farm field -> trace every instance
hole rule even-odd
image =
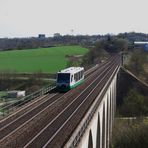
[[[78,46],[60,46],[62,47],[43,48],[32,49],[22,50],[4,51],[0,52],[0,71],[6,71],[20,73],[30,73],[37,72],[50,73],[54,73],[66,67],[67,63],[66,55],[83,55],[88,52],[88,49]]]

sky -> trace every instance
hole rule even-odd
[[[147,19],[148,9],[148,0],[0,0],[0,38],[5,37],[11,38],[16,37],[35,37],[39,34],[44,34],[48,37],[49,36],[53,36],[54,33],[59,33],[62,35],[70,34],[71,35],[83,35],[110,34],[116,34],[126,32],[134,32],[132,31],[139,32],[148,33],[148,23]]]

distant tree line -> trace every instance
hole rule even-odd
[[[130,33],[124,32],[126,33],[119,33],[117,36],[117,37],[125,39],[127,39],[132,42],[137,41],[148,41],[148,34],[140,33],[132,32],[128,32]]]
[[[148,41],[148,34],[147,34],[131,32],[129,33],[121,33],[117,35],[108,35],[110,34],[102,35],[79,35],[75,36],[71,35],[63,35],[65,36],[60,35],[52,37],[42,38],[35,37],[25,38],[0,38],[0,50],[5,50],[22,49],[26,49],[44,47],[48,47],[60,45],[75,45],[91,46],[96,42],[103,39],[108,39],[106,40],[111,41],[113,42],[109,44],[107,43],[105,46],[110,49],[115,47],[113,45],[116,40],[112,40],[112,38],[117,39],[117,38],[119,39],[120,37],[120,43],[118,40],[118,45],[117,44],[116,49],[118,48],[117,46],[120,46],[121,43],[122,45],[122,39],[124,39],[129,41],[132,43],[135,41]],[[132,44],[131,45],[132,47]]]
[[[34,38],[36,37],[28,38],[15,38],[11,39],[7,38],[1,38],[0,41],[0,50],[8,50],[19,49],[19,50],[23,49],[27,49],[38,48],[43,47],[43,48],[55,46],[60,45],[81,45],[85,46],[93,44],[95,42],[101,38],[103,38],[104,37],[99,35],[89,36],[84,36],[78,35],[80,36],[74,36],[66,35],[64,36],[51,37],[45,38]]]

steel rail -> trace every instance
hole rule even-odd
[[[40,97],[40,98],[36,100],[31,103],[30,103],[26,106],[22,108],[19,110],[18,110],[9,116],[5,118],[2,120],[0,120],[0,132],[2,127],[3,128],[4,125],[6,128],[7,121],[9,125],[11,123],[9,122],[14,122],[14,119],[16,122],[17,119],[16,118],[20,118],[21,115],[22,117],[22,115],[27,113],[28,112],[30,111],[25,112],[27,111],[25,110],[29,110],[30,106],[32,111],[32,105],[33,107],[34,103],[37,103],[42,100],[46,98],[47,96],[47,95],[43,97]],[[86,77],[87,77],[93,72],[97,70],[98,66],[98,64],[94,69],[94,67],[86,71],[86,75],[85,73]],[[100,67],[100,68],[104,66],[104,62]],[[18,116],[17,114],[18,112]],[[15,117],[15,120],[14,118]]]
[[[23,112],[27,113],[25,112],[31,109],[32,109],[33,106],[37,104],[42,102],[43,101],[48,97],[46,96],[50,97],[49,94],[47,94],[43,96],[38,98],[35,100],[27,104],[21,108],[17,110],[16,111],[5,118],[4,117],[1,121],[0,119],[0,130],[4,125],[5,127],[7,123],[8,124],[14,120],[19,117],[23,114],[25,113]]]
[[[87,127],[87,126],[89,123],[93,115],[97,109],[102,100],[102,99],[105,94],[104,91],[105,93],[108,89],[109,84],[110,85],[112,79],[115,75],[115,73],[117,73],[119,69],[119,66],[116,67],[118,68],[116,68],[111,76],[108,81],[100,92],[99,94],[87,112],[82,120],[76,128],[71,136],[71,137],[66,143],[64,146],[64,148],[74,148],[76,145],[77,147],[77,145],[81,138],[84,133],[84,132]]]
[[[62,98],[64,96],[60,96],[62,97],[56,98],[58,99],[53,102],[50,103],[52,104],[50,104],[42,110],[33,116],[34,117],[29,118],[29,120],[28,120],[15,129],[10,132],[9,133],[9,134],[0,139],[0,143],[6,138],[13,134],[14,133],[18,130],[22,128],[22,127],[28,123],[36,117],[43,112],[48,108],[54,104],[56,102]]]
[[[16,130],[16,128],[18,128],[19,126],[22,125],[25,121],[29,120],[29,117],[30,117],[30,113],[32,113],[34,111],[34,116],[36,114],[37,111],[40,111],[38,109],[42,105],[43,107],[40,110],[42,110],[43,107],[46,107],[46,106],[43,106],[45,104],[45,105],[48,105],[48,104],[46,104],[47,102],[50,101],[52,98],[58,95],[57,94],[54,94],[54,95],[48,98],[48,100],[45,100],[43,102],[41,102],[41,104],[39,104],[33,108],[24,113],[25,113],[18,117],[19,117],[13,120],[12,122],[10,122],[1,128],[0,128],[0,132],[1,134],[0,134],[0,141],[3,137],[5,137],[8,133],[10,133],[11,131]],[[22,122],[17,122],[18,120]],[[11,125],[14,124],[15,126]],[[27,117],[25,118],[25,117]]]
[[[12,122],[10,121],[14,120],[13,117],[17,118],[18,117],[16,116],[20,116],[22,110],[22,112],[23,112],[35,103],[39,102],[39,101],[44,99],[46,96],[42,96],[44,97],[40,97],[36,100],[24,106],[20,109],[18,110],[6,117],[1,120],[0,121],[0,128],[4,125],[8,124],[6,123],[8,122]],[[96,68],[100,68],[104,66],[106,62],[104,63],[103,63],[100,65],[96,65],[96,66],[89,69],[85,72],[85,76],[86,78],[90,75],[92,75],[90,74],[94,72],[98,69]],[[18,113],[18,115],[16,114]],[[7,120],[9,121],[6,121]]]
[[[103,65],[102,67],[104,67]],[[101,67],[100,69],[102,69]],[[92,78],[92,75],[91,76]]]
[[[59,115],[55,118],[53,118],[55,119],[51,121],[50,124],[58,117],[64,112],[64,110],[66,110],[74,101],[77,100],[78,97],[80,97],[82,93],[83,94],[87,89],[88,88],[89,88],[90,85],[94,83],[94,82],[97,78],[88,86],[87,87],[87,88],[84,88],[86,89],[82,92],[81,93],[77,98],[74,98],[76,99],[74,100],[61,112],[59,113],[61,114],[57,114]],[[39,134],[34,137],[36,137],[45,129],[45,127]],[[101,74],[98,76],[99,77]],[[103,74],[104,74],[104,73],[103,72]]]
[[[94,91],[93,90],[94,90],[98,87],[96,86],[99,86],[99,83],[101,83],[106,79],[102,80],[104,79],[102,78],[103,79],[99,82],[91,92],[91,94],[90,92],[88,96],[87,94],[87,97],[90,101],[88,101],[85,99],[83,102],[85,101],[86,103],[86,101],[88,102],[91,104],[93,104],[89,102],[91,102],[92,101],[88,98],[90,95],[94,95]],[[73,113],[71,113],[77,117],[81,116],[79,115],[81,111],[80,110],[78,111],[78,108],[82,110],[83,107],[84,109],[84,104],[82,108],[82,103],[81,104],[80,103],[81,107],[80,106],[73,112],[79,111],[77,113],[77,115]],[[56,136],[51,137],[53,138],[49,140],[45,145],[45,148],[47,146],[48,148],[48,144],[54,139],[54,137],[58,138],[56,137],[58,134],[58,130],[56,134],[54,135]],[[68,118],[67,120],[62,127],[60,127],[59,132],[60,130],[60,129],[64,128],[64,130],[62,131],[65,131],[67,129],[68,130],[68,125],[67,128],[65,126],[64,125],[68,122]],[[70,122],[69,123],[70,126],[70,123],[74,123],[71,121],[75,121],[80,119],[76,118],[70,121],[72,122]],[[62,135],[65,133],[63,132],[63,134],[60,135]],[[72,128],[71,126],[70,130]],[[104,77],[105,79],[105,75]],[[58,139],[57,141],[59,141]],[[106,75],[107,77],[107,74]],[[98,92],[98,89],[97,90]],[[72,115],[71,116],[72,118]],[[70,117],[69,118],[70,120]]]
[[[105,74],[101,80],[93,89],[81,103],[74,111],[62,125],[63,126],[59,126],[61,127],[55,132],[57,133],[54,133],[54,134],[45,144],[42,148],[48,147],[48,146],[53,139],[58,135],[61,130],[68,122],[78,110],[79,108],[80,110],[80,106],[81,108],[83,104],[86,103],[86,102],[88,98],[95,90],[98,86],[104,79],[106,76],[111,71],[107,71],[109,72],[106,74]]]
[[[38,115],[42,113],[44,111],[50,106],[56,102],[61,99],[62,95],[61,97],[57,99],[58,100],[52,103],[52,104],[48,106],[43,110],[41,111],[37,114],[25,122],[14,130],[11,131],[13,132],[11,132],[0,140],[0,144],[1,142],[2,141],[11,135],[22,127],[34,118]],[[92,77],[92,76],[93,75],[89,76]],[[10,129],[12,129],[11,127]],[[102,65],[102,67],[103,67],[103,66]],[[8,132],[7,131],[7,133],[8,133]]]

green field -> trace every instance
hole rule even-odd
[[[62,47],[43,48],[32,49],[22,50],[4,51],[0,52],[0,71],[7,71],[21,73],[27,73],[40,72],[38,71],[45,73],[53,73],[58,71],[66,67],[67,63],[67,59],[64,57],[67,55],[84,55],[87,51],[88,53],[88,49],[78,46],[60,46]]]

